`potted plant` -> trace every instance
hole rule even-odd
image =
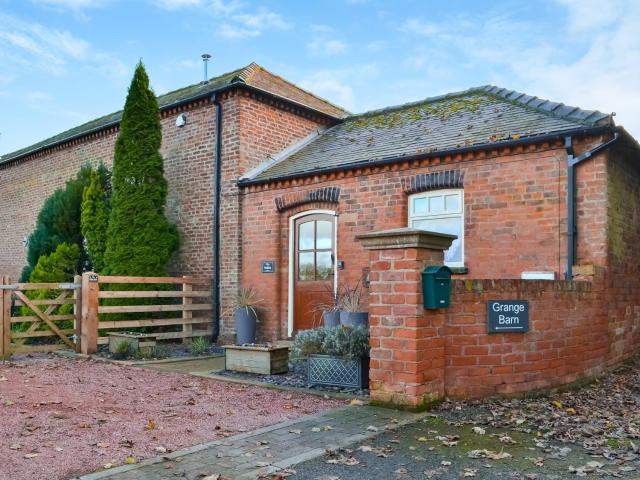
[[[334,327],[340,325],[340,302],[338,294],[333,291],[333,283],[330,287],[324,287],[327,291],[327,295],[330,299],[329,301],[319,302],[315,305],[315,312],[321,314],[322,320],[322,325],[327,328]],[[317,321],[313,323],[317,326]]]
[[[344,285],[341,287],[340,298],[340,324],[347,326],[368,326],[368,312],[362,310],[362,306],[363,294],[360,282],[359,282],[354,286]]]
[[[363,389],[368,388],[369,380],[369,332],[367,327],[361,326],[350,327],[341,325],[336,327],[300,331],[295,338],[292,346],[290,359],[294,362],[307,361],[307,381],[311,386],[316,384]]]
[[[256,293],[252,287],[241,287],[238,292],[234,304],[228,309],[234,312],[236,335],[236,342],[238,345],[251,344],[255,344],[258,318],[257,309],[262,301],[256,298]]]

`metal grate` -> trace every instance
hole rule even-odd
[[[361,378],[360,360],[347,360],[329,356],[311,355],[308,361],[308,383],[312,385],[317,384],[329,385],[360,388],[362,379]]]

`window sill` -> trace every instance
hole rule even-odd
[[[453,275],[460,275],[467,274],[469,270],[468,271],[468,267],[464,266],[465,267],[449,267],[451,270]]]

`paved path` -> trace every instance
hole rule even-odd
[[[142,462],[135,465],[128,465],[83,476],[79,480],[167,480],[176,478],[195,480],[205,476],[218,474],[233,480],[256,479],[261,475],[273,473],[304,461],[323,455],[327,448],[344,447],[374,436],[386,429],[394,429],[401,425],[414,422],[423,415],[367,406],[350,406],[281,423],[246,433],[196,446]]]

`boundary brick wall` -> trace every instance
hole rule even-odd
[[[287,337],[288,261],[289,219],[292,215],[315,209],[335,210],[338,215],[338,259],[345,261],[345,268],[338,273],[339,282],[355,284],[369,267],[369,255],[356,239],[356,235],[377,230],[406,227],[408,219],[408,196],[404,189],[405,182],[416,175],[447,170],[460,170],[464,176],[465,226],[465,262],[470,272],[457,278],[519,278],[522,271],[554,271],[557,278],[563,278],[566,261],[566,153],[561,142],[461,156],[429,159],[417,162],[375,168],[364,168],[351,172],[244,188],[243,195],[242,281],[245,286],[253,286],[269,309],[263,312],[259,333],[261,339],[272,340]],[[601,154],[579,166],[576,180],[580,189],[576,200],[579,218],[578,262],[606,265],[605,228],[606,221],[605,174],[606,156]],[[338,202],[316,201],[281,209],[278,198],[314,198],[309,193],[324,187],[340,189]],[[276,260],[276,273],[264,274],[260,272],[260,260]],[[578,151],[601,142],[602,138],[589,138],[578,142]]]
[[[442,333],[445,342],[444,395],[459,397],[481,397],[496,394],[506,395],[558,386],[602,373],[608,364],[607,360],[610,352],[608,320],[605,304],[605,291],[601,281],[595,283],[587,282],[504,280],[459,280],[453,282],[451,307],[443,312],[445,319]],[[526,299],[529,303],[529,332],[523,333],[487,334],[487,300]]]
[[[371,333],[370,384],[373,402],[409,405],[418,408],[445,397],[483,397],[493,395],[510,395],[560,386],[596,376],[638,352],[640,344],[640,293],[621,288],[620,283],[611,281],[611,272],[602,267],[595,268],[590,281],[529,281],[513,279],[453,280],[451,305],[446,309],[425,310],[422,305],[423,296],[419,274],[425,266],[442,264],[442,251],[425,245],[434,234],[414,230],[396,233],[390,241],[388,230],[358,236],[370,254],[371,278],[369,317]],[[487,300],[525,300],[529,301],[529,330],[525,333],[487,333]]]

